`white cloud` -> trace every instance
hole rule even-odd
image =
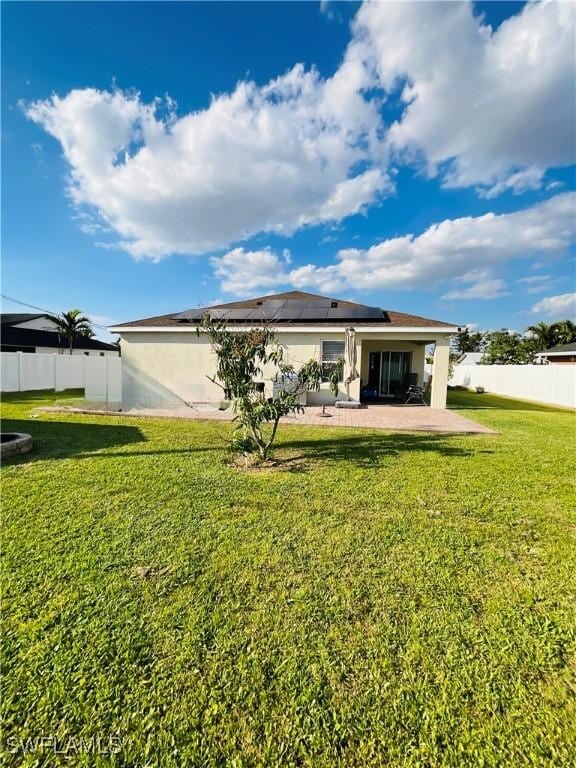
[[[334,262],[326,266],[306,265],[288,269],[272,251],[256,252],[245,266],[246,252],[236,249],[221,259],[213,260],[217,267],[216,276],[223,280],[223,286],[233,286],[233,293],[246,294],[256,285],[272,288],[288,284],[297,288],[307,288],[329,293],[386,289],[426,289],[451,280],[457,282],[444,298],[491,298],[503,295],[506,290],[503,281],[492,275],[491,270],[513,259],[541,258],[565,255],[575,238],[575,217],[576,193],[564,193],[529,208],[508,214],[494,214],[443,221],[430,227],[418,236],[411,234],[382,241],[365,250],[352,248],[340,250]]]
[[[446,293],[442,298],[446,300],[459,300],[478,299],[487,300],[509,295],[504,280],[492,277],[491,273],[487,270],[477,269],[455,278],[455,282],[467,284],[465,288],[457,288]]]
[[[308,224],[338,220],[358,212],[393,187],[382,168],[373,166],[374,156],[383,157],[376,134],[380,122],[376,104],[364,99],[360,91],[366,79],[363,61],[351,50],[334,76],[326,80],[299,65],[261,88],[250,82],[240,82],[232,93],[215,97],[207,109],[177,118],[168,104],[168,115],[162,116],[162,103],[144,104],[136,94],[82,89],[26,106],[26,114],[60,142],[70,169],[70,193],[76,205],[96,212],[122,237],[121,246],[136,257],[160,258],[171,253],[202,253],[221,248],[259,232],[290,233]]]
[[[541,315],[554,320],[576,318],[576,292],[546,297],[531,307],[531,313]]]
[[[490,200],[508,190],[512,191],[515,195],[531,190],[539,189],[542,185],[545,171],[537,167],[530,167],[528,169],[514,173],[485,190],[479,189],[480,196]],[[548,188],[554,188],[549,183]]]
[[[138,94],[85,88],[25,105],[26,115],[59,141],[70,170],[68,190],[76,206],[87,210],[121,239],[117,244],[136,257],[159,259],[171,253],[200,254],[229,247],[262,232],[289,234],[307,225],[337,221],[359,212],[393,191],[391,162],[421,162],[447,186],[475,186],[488,199],[509,190],[516,194],[542,186],[546,169],[573,163],[574,112],[574,3],[529,3],[494,31],[474,15],[471,2],[367,2],[358,11],[344,59],[332,77],[324,78],[299,64],[263,86],[241,80],[233,91],[215,96],[205,109],[178,116],[171,99],[145,104]],[[399,95],[406,109],[392,126],[385,125],[382,98]]]
[[[221,287],[223,291],[234,294],[245,295],[258,291],[275,288],[279,285],[289,280],[286,268],[290,261],[290,254],[285,252],[281,258],[269,249],[254,251],[248,251],[240,247],[232,250],[222,257],[212,258],[211,262],[214,267],[214,275],[221,280]]]
[[[422,157],[431,176],[440,170],[444,186],[486,185],[489,198],[510,187],[515,193],[540,185],[543,169],[574,163],[574,116],[575,112],[574,53],[575,4],[571,2],[531,2],[494,30],[476,17],[471,3],[453,2],[372,2],[362,5],[355,22],[355,36],[365,41],[376,60],[381,84],[389,91],[401,89],[401,98],[408,107],[389,132],[389,139],[397,151]]]
[[[526,287],[527,293],[532,294],[548,290],[553,287],[553,285],[562,280],[562,278],[555,278],[547,273],[543,275],[536,275],[524,277],[517,280],[516,282]]]

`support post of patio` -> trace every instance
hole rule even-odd
[[[430,404],[432,408],[437,408],[442,409],[446,408],[449,365],[450,342],[448,337],[443,337],[436,340],[432,376],[431,399]]]

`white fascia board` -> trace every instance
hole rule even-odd
[[[537,355],[539,357],[543,357],[566,356],[576,356],[576,350],[569,351],[547,352],[542,352]]]
[[[397,326],[389,327],[368,327],[360,325],[352,326],[297,326],[288,325],[279,327],[270,327],[274,333],[288,332],[293,333],[344,333],[347,327],[354,327],[358,334],[383,333],[391,333],[419,334],[423,333],[432,334],[438,336],[449,336],[459,332],[459,326],[447,327],[401,327]],[[112,326],[108,328],[108,332],[121,334],[130,333],[196,333],[196,328],[190,325],[186,327],[166,326],[162,327],[154,326],[149,327],[143,326],[121,327]],[[227,330],[234,332],[246,331],[248,326],[228,326]]]

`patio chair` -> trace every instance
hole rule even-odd
[[[410,385],[407,390],[407,396],[404,404],[419,404],[426,405],[424,396],[425,392],[423,388],[419,386],[415,385]]]

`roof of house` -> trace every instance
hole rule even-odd
[[[1,336],[1,346],[39,347],[60,348],[68,348],[68,344],[66,340],[61,338],[57,332],[18,327],[10,324],[3,324]],[[109,351],[117,351],[117,347],[93,338],[85,337],[78,337],[74,345],[78,349]]]
[[[405,313],[364,305],[349,301],[312,294],[300,291],[290,291],[284,293],[268,295],[240,301],[200,308],[194,308],[181,312],[157,316],[115,325],[118,329],[144,327],[176,327],[187,323],[196,325],[206,313],[215,319],[222,319],[238,324],[260,324],[270,322],[275,324],[324,325],[353,324],[358,325],[385,325],[389,327],[422,327],[455,328],[454,324]]]
[[[551,354],[557,355],[564,354],[576,354],[576,341],[571,343],[556,346],[543,351],[541,354],[545,356]]]
[[[30,313],[2,313],[0,316],[1,326],[10,325],[14,325],[25,322],[41,318],[47,316],[43,313],[38,313],[34,314]]]
[[[461,355],[457,360],[457,364],[472,365],[480,364],[484,353],[482,352],[466,352]]]

